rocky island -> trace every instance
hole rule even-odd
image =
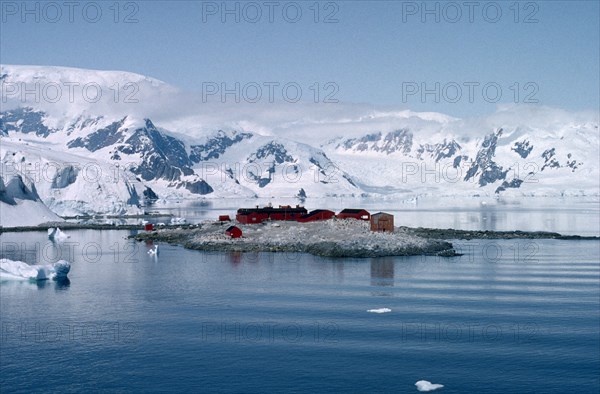
[[[190,249],[209,251],[272,252],[296,252],[328,257],[370,257],[393,256],[426,255],[455,256],[456,252],[451,243],[443,240],[427,238],[413,234],[405,229],[397,228],[395,232],[382,233],[370,231],[368,222],[357,220],[333,220],[304,223],[281,221],[247,225],[237,224],[244,236],[234,239],[224,233],[230,223],[206,222],[196,227],[160,229],[156,231],[140,233],[132,237],[140,241],[150,240],[178,244]]]

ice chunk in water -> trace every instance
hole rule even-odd
[[[424,380],[420,380],[415,383],[415,387],[416,386],[418,391],[425,392],[433,391],[444,387],[444,385],[438,384],[432,384],[431,382]]]
[[[61,260],[53,264],[43,265],[30,265],[21,261],[14,261],[7,259],[0,259],[0,280],[36,280],[59,279],[66,279],[70,269],[70,262],[63,260]]]

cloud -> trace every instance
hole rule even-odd
[[[25,66],[1,66],[0,75],[7,75],[2,81],[2,108],[7,109],[18,106],[30,106],[45,111],[52,118],[66,120],[76,118],[81,114],[98,115],[119,119],[126,115],[135,119],[151,118],[156,125],[179,135],[194,139],[220,129],[250,131],[265,135],[276,135],[315,145],[322,144],[334,138],[350,138],[376,132],[384,133],[406,127],[425,139],[429,136],[439,138],[460,136],[464,139],[482,137],[499,128],[548,130],[549,133],[566,125],[598,124],[598,113],[572,112],[549,107],[528,105],[500,105],[494,113],[478,118],[459,119],[435,112],[415,112],[405,108],[377,106],[363,103],[327,103],[270,101],[266,99],[254,103],[228,96],[223,101],[219,95],[207,96],[199,92],[187,92],[155,79],[132,73],[116,71],[98,71],[59,67]],[[101,97],[95,101],[95,91],[101,91]],[[61,93],[58,100],[53,99],[57,90]]]

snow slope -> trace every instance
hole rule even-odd
[[[145,187],[134,176],[123,169],[112,164],[56,149],[56,145],[3,136],[0,145],[0,156],[7,173],[11,172],[26,173],[31,183],[34,184],[40,199],[54,212],[62,216],[91,215],[98,213],[109,214],[134,214],[141,213],[140,202]]]
[[[47,222],[63,220],[59,217],[44,204],[38,195],[37,190],[33,182],[27,175],[1,164],[0,167],[0,226],[5,227],[32,226]]]

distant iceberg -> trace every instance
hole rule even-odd
[[[61,231],[60,228],[56,227],[58,228],[50,228],[47,230],[49,239],[59,242],[63,241],[69,238],[70,238],[70,236]]]
[[[378,309],[371,309],[367,310],[367,312],[372,313],[380,313],[378,314],[384,313],[388,313],[392,311],[390,308],[380,308]]]
[[[24,280],[35,281],[52,279],[55,280],[66,279],[71,267],[70,262],[63,260],[61,260],[53,264],[41,265],[30,265],[21,261],[15,261],[7,259],[0,259],[0,281],[15,280]]]
[[[185,224],[186,223],[186,219],[182,217],[175,217],[173,218],[172,218],[170,223],[173,225],[181,224]]]

